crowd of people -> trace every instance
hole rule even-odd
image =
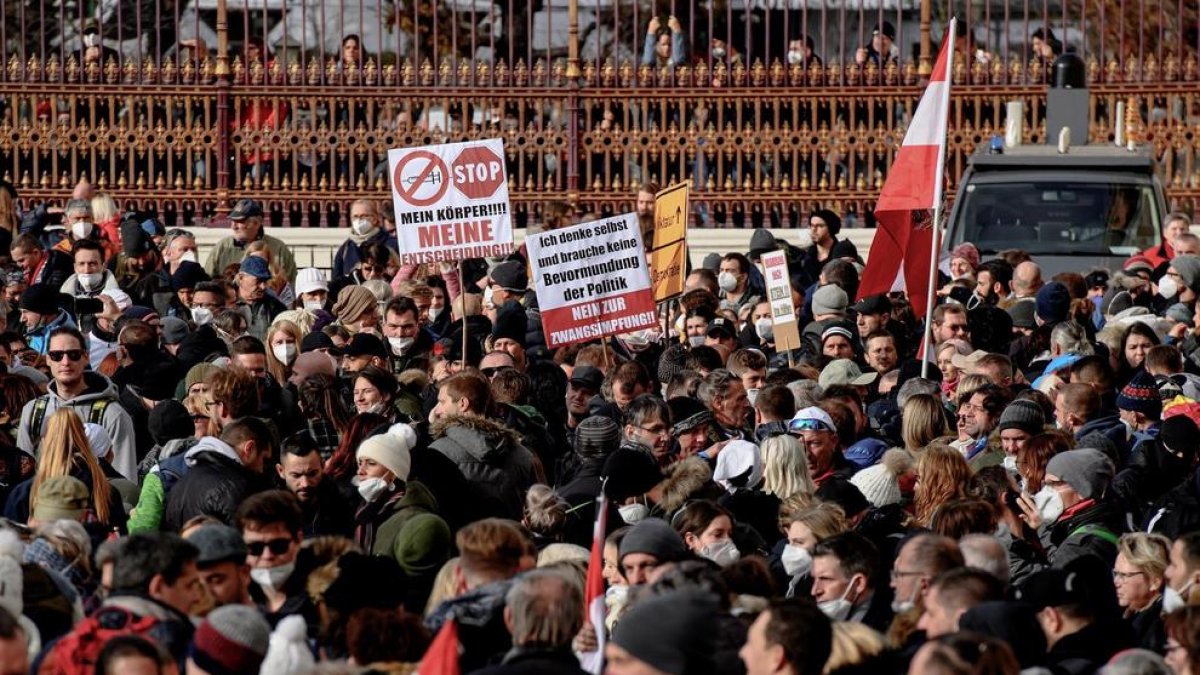
[[[928,344],[903,292],[857,298],[862,261],[832,210],[812,212],[799,247],[762,228],[749,233],[747,250],[710,256],[692,270],[661,327],[548,349],[523,248],[504,259],[403,266],[377,202],[353,203],[350,234],[328,270],[297,268],[285,240],[264,233],[262,205],[243,199],[232,209],[230,233],[199,261],[195,237],[81,190],[60,209],[28,208],[7,245],[0,347],[0,673],[215,673],[422,672],[673,674],[863,673],[964,674],[1200,673],[1200,351],[1200,242],[1183,213],[1168,216],[1163,243],[1130,258],[1121,269],[1044,275],[1036,260],[1016,249],[985,259],[968,243],[947,255]],[[776,250],[787,258],[801,347],[780,351],[759,259]],[[642,226],[652,227],[653,199],[637,199]]]

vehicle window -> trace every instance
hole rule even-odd
[[[1018,246],[1034,254],[1096,254],[1129,255],[1159,243],[1161,228],[1155,208],[1153,188],[1148,185],[1055,182],[1039,183],[1038,182],[980,183],[967,186],[961,207],[960,225],[954,236],[955,244],[965,241],[973,242],[985,253]]]

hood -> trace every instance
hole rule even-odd
[[[225,457],[240,465],[242,464],[242,460],[235,450],[229,445],[215,437],[206,436],[199,439],[185,454],[185,460],[189,466],[196,464],[197,457],[200,453],[209,452]]]
[[[680,508],[697,492],[706,486],[712,484],[712,469],[705,460],[697,457],[690,457],[673,465],[668,471],[666,478],[659,484],[661,494],[659,505],[665,513],[673,513]]]
[[[416,508],[437,514],[438,508],[438,503],[434,495],[425,485],[418,481],[412,480],[404,484],[404,496],[387,505],[387,511],[393,513],[408,508]],[[322,485],[328,482],[332,484],[332,481],[323,481]]]
[[[57,393],[57,382],[52,380],[48,387],[49,393],[57,405],[61,406],[76,405],[109,398],[118,399],[118,389],[106,376],[88,370],[84,374],[84,381],[87,386],[86,391],[69,401],[62,399]]]
[[[437,421],[431,428],[431,435],[437,443],[444,438],[459,445],[470,455],[481,460],[495,459],[508,454],[512,447],[520,444],[519,436],[513,431],[494,420],[475,415],[451,415]]]

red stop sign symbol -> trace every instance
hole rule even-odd
[[[487,147],[476,146],[464,149],[454,161],[451,168],[454,187],[468,199],[484,199],[492,196],[505,179],[503,159]]]

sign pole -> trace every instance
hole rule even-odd
[[[466,358],[468,334],[468,325],[466,313],[467,309],[466,304],[464,280],[465,280],[464,260],[460,259],[457,264],[459,280],[460,297],[462,298],[462,315],[461,319],[463,323],[462,338],[462,348],[460,364],[461,369],[466,370]]]
[[[611,362],[609,352],[608,337],[604,337],[601,341],[602,353],[605,367],[606,375],[611,375]]]

